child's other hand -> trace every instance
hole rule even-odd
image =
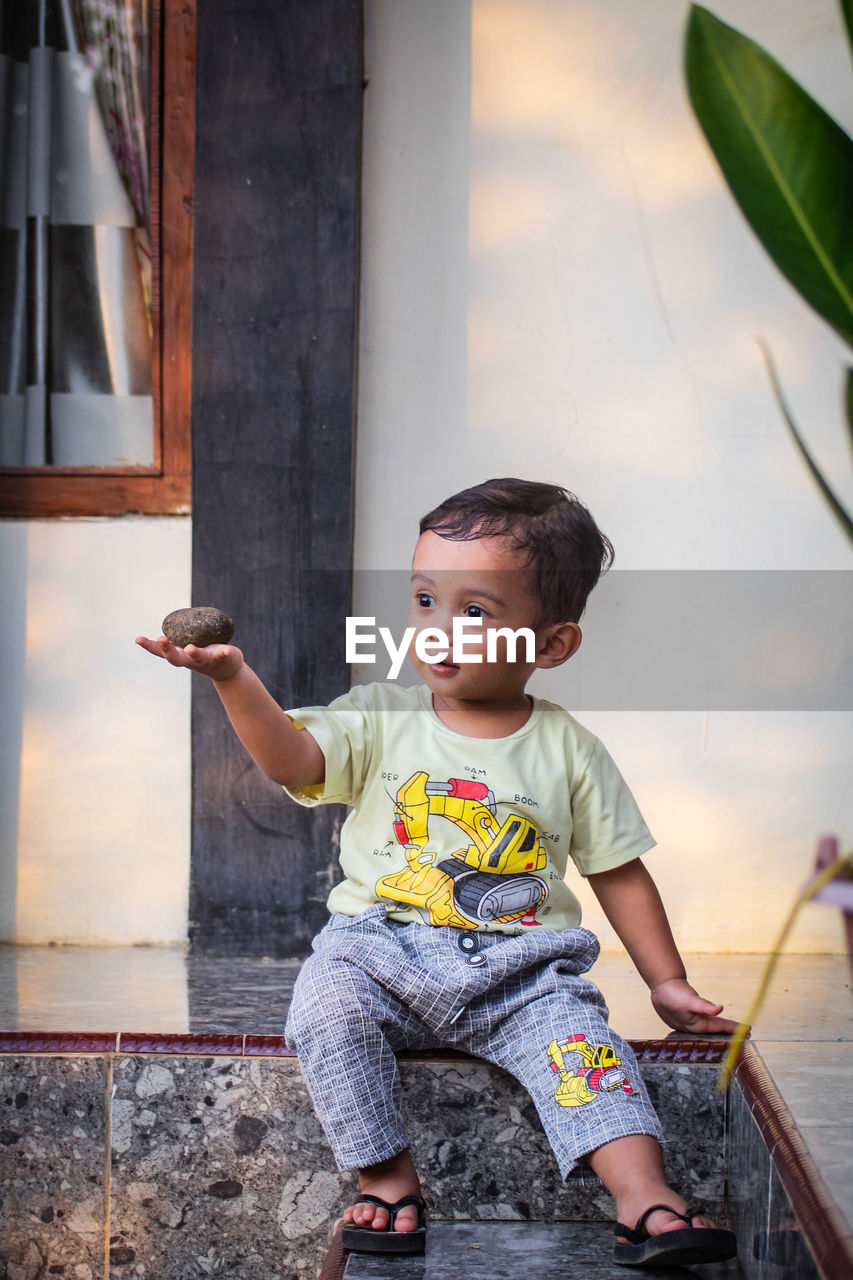
[[[702,998],[684,978],[675,978],[663,982],[651,991],[652,1004],[658,1014],[666,1024],[678,1031],[694,1033],[733,1033],[739,1024],[731,1019],[719,1017],[723,1007]]]
[[[184,648],[177,647],[162,634],[156,641],[145,637],[138,637],[136,643],[148,652],[167,661],[173,666],[185,668],[207,676],[217,682],[229,679],[240,671],[244,663],[242,652],[233,645],[214,644],[203,647],[188,645]]]

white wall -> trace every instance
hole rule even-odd
[[[853,558],[803,473],[769,395],[753,336],[764,333],[776,352],[793,402],[822,462],[849,499],[853,491],[839,412],[841,350],[780,280],[739,220],[688,111],[680,81],[682,0],[368,0],[362,319],[357,493],[357,565],[406,568],[419,514],[455,489],[497,473],[564,482],[581,493],[616,544],[619,565],[633,569],[851,568]],[[180,943],[186,936],[189,858],[189,683],[133,647],[133,638],[190,598],[190,522],[184,518],[0,523],[0,940]],[[849,713],[598,713],[582,717],[608,744],[634,787],[661,844],[650,858],[683,946],[695,949],[766,948],[822,829],[853,841],[853,790],[849,785],[853,725]],[[851,77],[833,0],[723,0],[716,10],[766,42],[845,123],[853,126]],[[792,943],[805,951],[839,948],[835,917],[814,907]],[[613,941],[592,907],[587,922]]]
[[[138,649],[133,642],[138,633],[157,634],[164,614],[190,600],[190,521],[184,518],[125,518],[0,523],[0,624],[4,656],[0,677],[0,940],[27,943],[181,943],[186,939],[190,808],[189,733],[189,683]]]
[[[616,546],[618,566],[635,570],[853,569],[853,555],[804,472],[772,400],[755,337],[764,336],[775,353],[794,409],[826,470],[849,502],[853,483],[840,408],[843,350],[770,265],[732,203],[688,107],[680,70],[686,5],[677,0],[377,0],[368,0],[359,427],[356,500],[356,564],[362,569],[406,567],[420,514],[451,492],[492,475],[514,474],[566,484],[585,500]],[[762,950],[769,946],[823,830],[853,842],[853,789],[849,788],[853,715],[838,711],[708,712],[586,712],[581,718],[604,738],[638,795],[660,843],[650,860],[683,947],[697,950]],[[834,0],[720,0],[714,11],[766,44],[848,128],[853,128],[853,78]],[[840,926],[831,912],[811,906],[791,946],[806,951],[840,950]],[[615,939],[591,901],[586,920],[610,946]],[[545,696],[560,697],[546,677],[536,687]]]

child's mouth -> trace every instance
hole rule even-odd
[[[430,664],[429,668],[433,673],[441,675],[446,674],[451,674],[455,672],[459,669],[457,664],[446,662],[440,662],[438,663]]]

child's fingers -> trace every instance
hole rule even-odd
[[[162,634],[157,640],[152,640],[146,637],[138,637],[136,643],[153,655],[165,659],[172,665],[179,667],[186,667],[194,665],[187,658],[184,650],[177,647]]]
[[[163,635],[156,641],[144,636],[136,637],[135,643],[156,657],[164,658],[168,658],[168,649],[173,647],[167,639]]]
[[[229,645],[215,644],[201,647],[189,644],[182,650],[186,655],[197,659],[202,662],[217,661],[230,657],[233,652],[233,647]]]
[[[729,1018],[716,1017],[712,1017],[707,1020],[707,1025],[704,1029],[709,1032],[718,1032],[732,1034],[738,1029],[739,1023]]]
[[[240,650],[231,645],[216,644],[200,647],[190,644],[183,648],[176,646],[166,637],[161,635],[156,641],[143,636],[137,638],[136,643],[152,655],[163,658],[174,666],[196,672],[217,680],[226,679],[237,672],[242,664],[242,655]]]
[[[726,1033],[730,1034],[735,1032],[739,1024],[731,1019],[715,1016],[700,1016],[692,1020],[687,1030],[708,1033]]]
[[[242,651],[231,645],[213,644],[202,647],[187,645],[185,649],[176,651],[181,655],[182,660],[181,664],[193,671],[216,681],[228,679],[237,672],[242,664]]]
[[[228,665],[235,651],[231,645],[212,644],[208,646],[200,647],[192,645],[187,645],[183,652],[193,670],[213,676]]]
[[[724,1005],[712,1002],[702,997],[686,983],[680,989],[681,999],[673,999],[657,1005],[658,1011],[667,1023],[680,1031],[694,1033],[734,1033],[739,1025],[736,1021],[719,1016]]]
[[[728,1018],[717,1016],[723,1006],[713,1005],[706,1001],[702,1001],[703,1008],[691,1009],[684,1014],[684,1030],[695,1032],[732,1033],[737,1029],[738,1023]]]

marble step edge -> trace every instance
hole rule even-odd
[[[853,1232],[832,1197],[783,1097],[755,1046],[747,1044],[735,1072],[735,1080],[758,1128],[771,1160],[776,1169],[792,1209],[824,1280],[849,1280],[853,1273]]]
[[[242,1034],[173,1033],[0,1031],[0,1054],[136,1055],[141,1054],[217,1057],[277,1057],[294,1059],[296,1055],[281,1036]],[[720,1036],[701,1039],[674,1034],[662,1039],[630,1040],[630,1044],[639,1062],[649,1062],[716,1065],[722,1061],[728,1046],[728,1037]],[[447,1050],[400,1053],[399,1058],[433,1061],[473,1061],[470,1055]]]
[[[533,1274],[544,1277],[588,1277],[592,1280],[622,1280],[629,1275],[648,1280],[663,1276],[685,1280],[698,1280],[700,1273],[680,1266],[661,1270],[651,1267],[623,1268],[613,1258],[613,1219],[582,1222],[462,1222],[430,1221],[426,1255],[388,1255],[352,1252],[343,1248],[340,1226],[336,1229],[317,1280],[472,1280],[473,1276],[481,1280],[527,1280]],[[736,1259],[711,1266],[713,1280],[744,1280],[744,1274]]]

